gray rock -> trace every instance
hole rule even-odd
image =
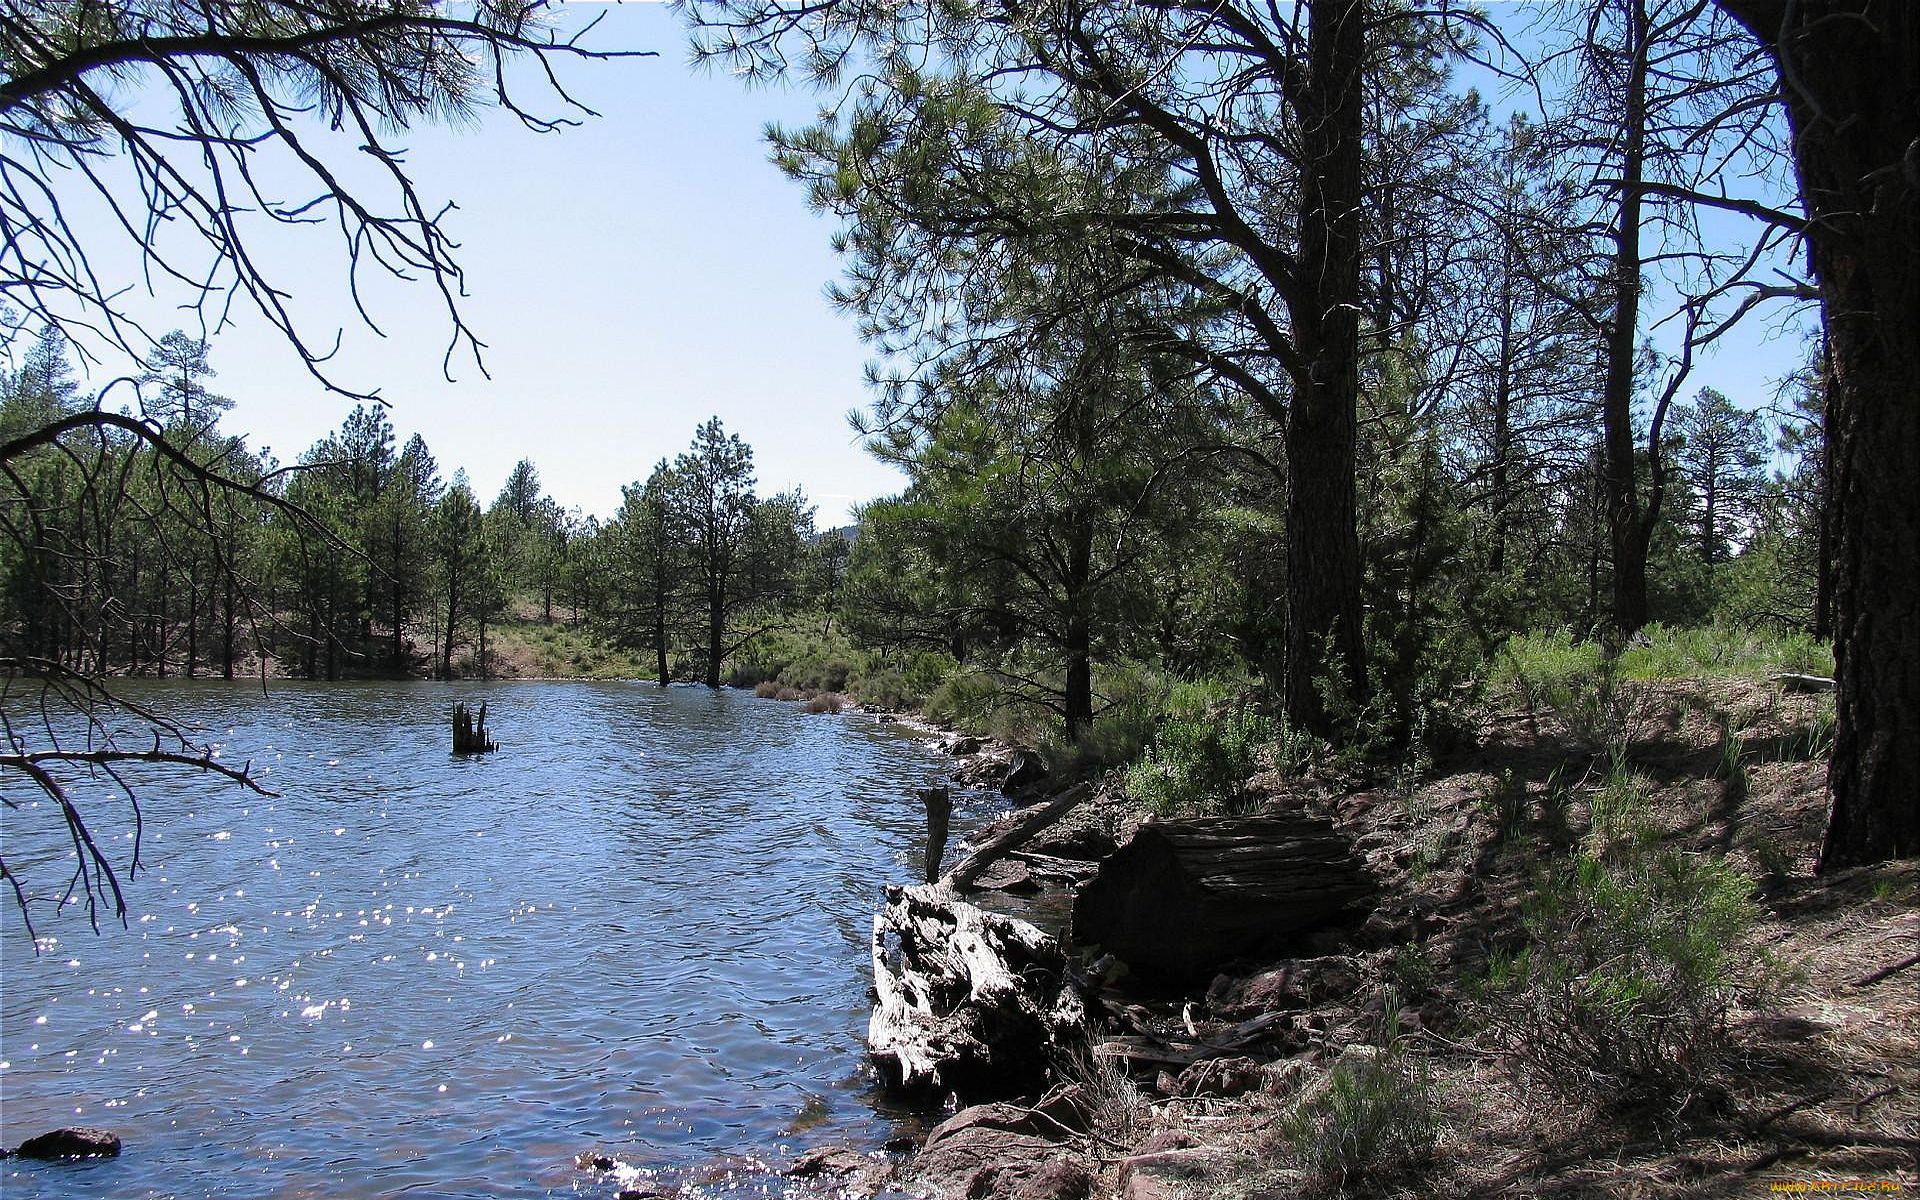
[[[1037,752],[1025,749],[1016,749],[1009,759],[1005,776],[1001,784],[1002,793],[1010,795],[1036,784],[1049,777],[1050,769],[1045,759]]]
[[[1087,1164],[1059,1140],[1066,1132],[1051,1113],[999,1103],[968,1107],[934,1129],[914,1162],[914,1172],[933,1195],[944,1200],[1084,1200],[1092,1194],[1093,1180]]]
[[[13,1152],[16,1157],[39,1160],[58,1160],[117,1157],[122,1151],[121,1139],[111,1131],[89,1127],[72,1127],[55,1130],[26,1140]]]
[[[872,1195],[891,1180],[895,1170],[889,1162],[846,1147],[830,1146],[815,1149],[799,1156],[783,1171],[787,1177],[801,1179],[834,1180],[837,1188],[836,1195]]]

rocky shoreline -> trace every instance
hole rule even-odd
[[[1915,1098],[1920,1052],[1920,1001],[1893,984],[1915,961],[1887,951],[1920,937],[1920,865],[1910,861],[1818,878],[1808,872],[1821,809],[1819,763],[1781,762],[1754,771],[1736,794],[1713,777],[1714,737],[1698,713],[1702,697],[1678,693],[1645,701],[1672,729],[1639,751],[1660,784],[1644,798],[1646,834],[1687,855],[1731,854],[1763,883],[1755,953],[1801,973],[1784,994],[1755,992],[1730,1018],[1748,1067],[1703,1081],[1708,1112],[1686,1119],[1627,1109],[1604,1110],[1576,1090],[1529,1093],[1528,1066],[1489,1029],[1481,991],[1493,960],[1523,940],[1522,911],[1538,883],[1538,859],[1580,844],[1554,775],[1579,749],[1541,732],[1531,714],[1490,714],[1475,743],[1424,781],[1390,790],[1334,775],[1254,777],[1250,820],[1317,823],[1350,849],[1375,887],[1366,899],[1176,979],[1131,969],[1110,948],[1062,950],[1089,1015],[1083,1044],[1052,1047],[1044,1072],[1011,1094],[951,1089],[926,1097],[950,1114],[895,1161],[822,1147],[795,1161],[794,1178],[827,1181],[834,1196],[990,1200],[1172,1200],[1226,1194],[1696,1194],[1707,1177],[1727,1177],[1734,1193],[1768,1177],[1909,1179],[1920,1145]],[[1129,848],[1165,827],[1110,790],[980,872],[966,901],[999,908],[1001,895],[1062,911]],[[989,787],[1004,777],[1016,750],[921,724],[915,725],[962,761],[955,779]],[[1741,735],[1757,743],[1808,719],[1791,696],[1753,705]],[[966,847],[978,849],[1057,792],[1028,782],[1008,815],[972,833]],[[1335,1138],[1366,1141],[1366,1159],[1312,1158]],[[1340,1127],[1359,1106],[1379,1119],[1375,1127]],[[1811,1096],[1798,1093],[1813,1076],[1835,1081]]]
[[[1543,858],[1579,844],[1579,826],[1599,821],[1599,796],[1571,799],[1557,772],[1579,752],[1541,735],[1531,714],[1490,715],[1474,745],[1423,781],[1384,789],[1332,775],[1256,775],[1244,821],[1264,821],[1259,840],[1319,848],[1299,861],[1332,862],[1343,845],[1371,885],[1364,897],[1271,937],[1248,937],[1245,952],[1137,971],[1109,946],[1081,950],[1049,932],[1127,848],[1159,838],[1159,863],[1214,859],[1111,789],[1070,796],[1025,751],[941,729],[912,714],[871,714],[931,741],[954,760],[955,785],[1008,791],[1013,810],[973,830],[951,856],[941,884],[888,887],[894,941],[876,940],[876,969],[904,970],[920,928],[962,944],[966,972],[1008,961],[1009,921],[1033,931],[1031,951],[1085,1010],[1071,1037],[1049,1027],[1015,1053],[1032,1069],[1003,1077],[918,1080],[931,1129],[879,1148],[802,1144],[789,1161],[716,1166],[713,1178],[651,1173],[592,1150],[577,1160],[583,1187],[628,1200],[694,1195],[733,1172],[786,1178],[786,1194],[888,1200],[1182,1200],[1226,1194],[1743,1195],[1773,1178],[1910,1180],[1920,1141],[1920,1003],[1910,986],[1920,931],[1920,864],[1910,861],[1815,878],[1810,870],[1821,810],[1820,763],[1783,759],[1753,767],[1736,793],[1713,775],[1715,745],[1695,698],[1672,697],[1670,727],[1639,749],[1639,761],[1661,781],[1644,797],[1643,833],[1688,854],[1729,854],[1763,883],[1751,954],[1790,967],[1784,990],[1745,1001],[1729,1018],[1743,1049],[1742,1069],[1715,1077],[1691,1114],[1603,1111],[1580,1098],[1529,1090],[1525,1066],[1488,1031],[1481,985],[1497,956],[1522,943],[1522,915]],[[1358,1095],[1381,1108],[1367,1152],[1364,1175],[1300,1150]],[[944,993],[937,1016],[959,1012],[975,990],[996,1004],[1031,973],[1023,960],[1003,984],[975,988],[979,973],[906,988]],[[1777,697],[1733,729],[1750,744],[1783,743],[1807,714]],[[995,1051],[1018,1042],[977,1011],[939,1048],[969,1037]],[[981,865],[981,853],[1055,803],[1062,817]],[[1402,1151],[1393,1140],[1402,1127],[1425,1135]],[[964,897],[951,881],[972,864]]]

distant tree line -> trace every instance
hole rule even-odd
[[[311,677],[489,674],[492,634],[503,621],[585,624],[614,642],[648,652],[662,684],[678,676],[718,683],[722,663],[774,615],[817,594],[812,509],[799,492],[757,497],[750,449],[713,419],[699,428],[689,450],[630,488],[620,514],[604,524],[545,496],[535,464],[519,461],[492,502],[482,507],[462,469],[447,479],[421,435],[400,441],[384,407],[364,403],[286,468],[219,428],[231,401],[213,391],[208,346],[177,332],[159,341],[119,426],[93,426],[93,399],[81,397],[60,334],[49,331],[0,380],[0,441],[33,435],[70,418],[86,432],[8,455],[9,489],[0,510],[11,535],[0,545],[1,633],[17,657],[83,675],[232,676],[258,670],[264,653],[279,673]],[[212,487],[209,472],[238,486]]]

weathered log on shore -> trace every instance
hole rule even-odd
[[[1233,817],[1190,818],[1146,823],[1101,868],[1075,898],[1071,929],[1077,945],[1097,944],[1143,976],[1182,980],[1207,976],[1228,963],[1270,952],[1319,929],[1357,919],[1369,909],[1377,887],[1350,843],[1325,817],[1303,813]]]
[[[1029,842],[1040,833],[1057,823],[1092,794],[1092,786],[1082,783],[1073,786],[1044,805],[1028,810],[1002,830],[975,849],[939,882],[961,894],[975,889],[975,883],[987,868]]]
[[[872,956],[876,1000],[869,1028],[869,1054],[889,1085],[907,1092],[955,1093],[968,1098],[1016,1094],[1038,1088],[1055,1058],[1055,1048],[1085,1038],[1085,1007],[1057,941],[1027,922],[988,912],[959,900],[951,890],[939,886],[889,887],[884,908],[873,919]]]

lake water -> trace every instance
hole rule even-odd
[[[94,1164],[0,1163],[7,1197],[614,1196],[616,1181],[575,1168],[581,1151],[602,1151],[642,1170],[627,1186],[697,1184],[701,1194],[780,1194],[774,1171],[790,1153],[832,1142],[878,1148],[896,1128],[863,1068],[868,930],[882,880],[911,879],[924,819],[911,789],[942,780],[947,766],[927,745],[862,715],[827,716],[739,693],[633,684],[546,683],[276,685],[143,687],[138,694],[205,730],[227,760],[271,768],[272,800],[203,779],[146,779],[141,871],[128,882],[130,925],[91,932],[79,911],[38,915],[38,956],[9,902],[0,931],[0,1143],[71,1123],[112,1127],[126,1142],[122,1159]],[[71,851],[48,834],[46,807],[6,814],[6,861],[44,889],[65,880]],[[446,715],[454,700],[486,701],[500,753],[461,761],[449,756]],[[130,851],[126,806],[92,781],[77,790],[97,836]],[[962,796],[957,830],[990,802]]]

